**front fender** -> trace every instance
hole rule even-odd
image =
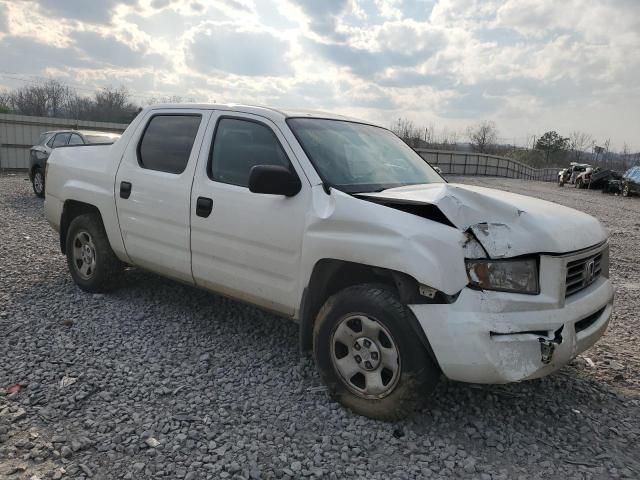
[[[315,263],[324,258],[330,258],[379,267],[408,274],[422,284],[427,285],[449,295],[454,295],[467,285],[468,280],[464,263],[463,245],[466,239],[463,233],[455,228],[388,207],[354,197],[336,190],[327,195],[320,185],[312,188],[312,207],[307,223],[302,252],[301,275],[303,287],[307,285]]]

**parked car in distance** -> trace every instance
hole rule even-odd
[[[359,414],[386,420],[402,418],[424,402],[443,374],[452,380],[477,383],[505,383],[541,377],[561,368],[603,336],[611,315],[614,295],[609,276],[608,233],[596,219],[584,213],[546,201],[492,189],[449,183],[399,138],[385,128],[337,115],[236,105],[173,105],[147,106],[113,145],[54,149],[47,168],[46,218],[57,232],[73,281],[86,292],[102,292],[118,286],[125,265],[135,266],[268,309],[299,323],[301,350],[312,350],[318,369],[333,398]]]
[[[108,132],[83,130],[57,130],[42,133],[39,138],[37,143],[30,149],[30,162],[29,175],[33,188],[35,194],[40,197],[44,197],[45,193],[45,169],[47,160],[53,149],[63,146],[68,146],[94,144],[108,144],[113,143],[121,134]]]
[[[623,180],[622,195],[626,197],[640,194],[640,166],[634,166],[625,172],[623,176]]]

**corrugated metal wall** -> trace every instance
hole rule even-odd
[[[556,181],[560,168],[549,168],[537,169],[509,158],[486,154],[455,151],[447,151],[417,148],[417,152],[432,165],[438,165],[444,174],[478,176],[492,176],[522,179],[548,181]]]
[[[71,119],[65,119],[7,114],[0,114],[0,169],[29,169],[29,150],[37,141],[41,133],[52,130],[70,129],[106,131],[119,133],[124,131],[128,125],[124,124],[84,121],[78,121]]]

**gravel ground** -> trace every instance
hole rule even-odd
[[[640,340],[637,321],[640,303],[640,198],[626,199],[549,184],[498,179],[465,179],[461,181],[524,193],[585,210],[602,220],[611,231],[611,273],[618,292],[613,324],[601,342],[559,372],[545,379],[504,386],[479,386],[443,381],[426,409],[406,421],[390,424],[357,417],[330,401],[309,358],[299,358],[296,325],[256,309],[146,273],[128,271],[124,287],[107,296],[83,294],[72,282],[56,238],[43,217],[42,201],[36,198],[22,176],[0,176],[0,478],[248,478],[447,478],[480,479],[559,478],[567,479],[640,478]],[[22,385],[17,393],[8,387]]]

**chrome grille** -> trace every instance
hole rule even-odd
[[[567,264],[566,277],[566,285],[565,296],[569,296],[576,293],[592,284],[600,275],[602,271],[602,265],[603,251],[596,254],[576,260],[571,261]]]

